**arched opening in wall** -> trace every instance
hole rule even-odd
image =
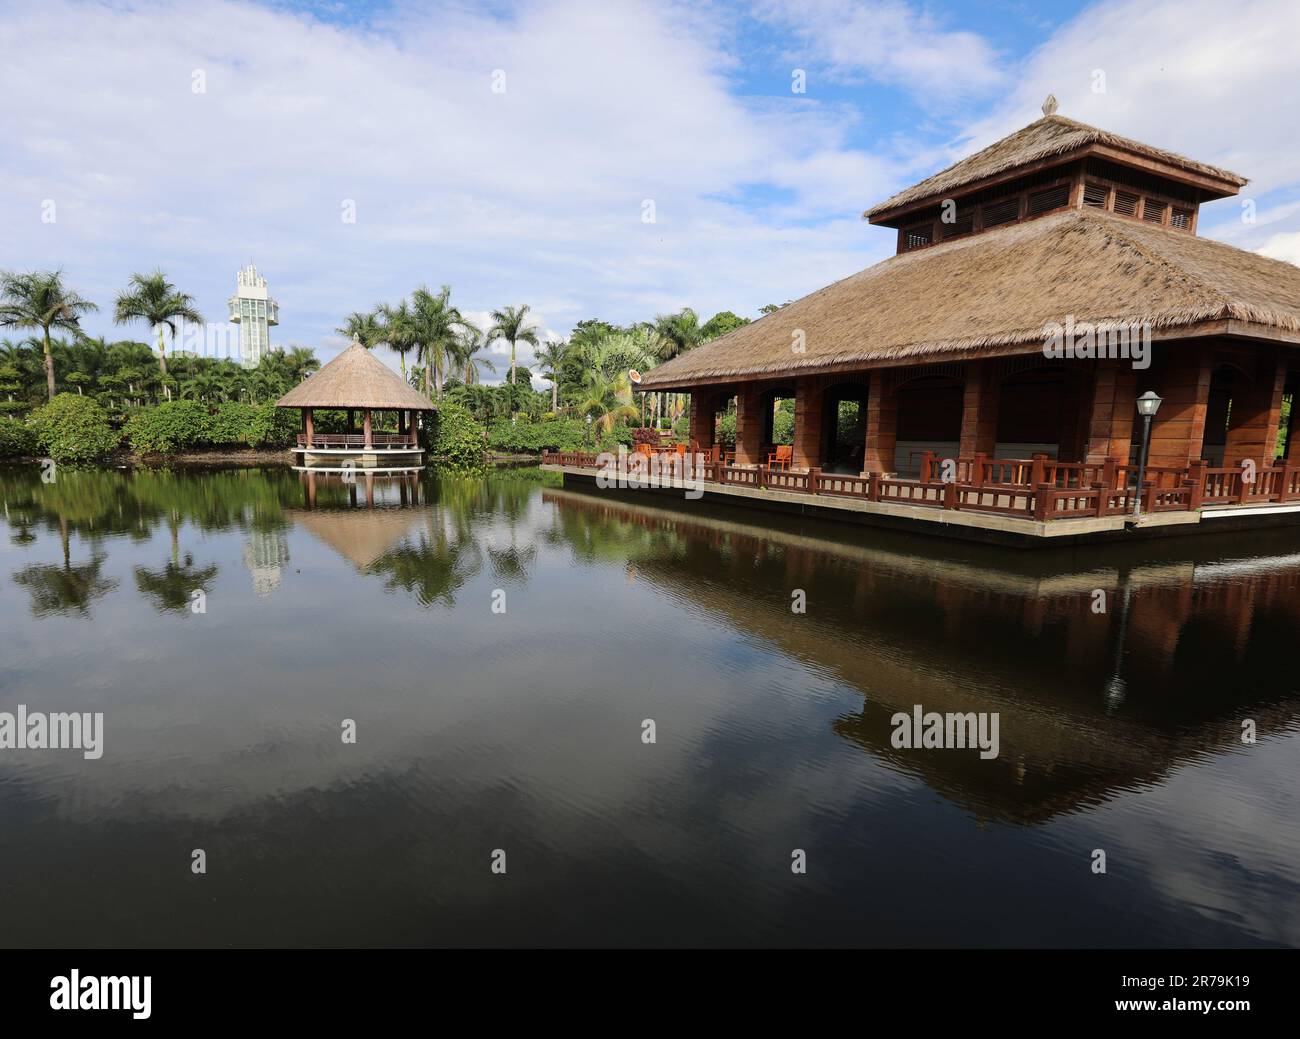
[[[762,430],[759,462],[766,465],[770,457],[779,453],[787,465],[792,454],[794,432],[795,387],[790,384],[770,388],[760,395],[760,404],[762,419]]]
[[[1232,400],[1234,393],[1240,393],[1245,387],[1247,380],[1245,374],[1232,365],[1219,364],[1212,373],[1208,397],[1201,456],[1215,468],[1224,466],[1227,438],[1232,412]]]
[[[821,468],[827,472],[855,474],[863,471],[867,412],[868,388],[864,382],[849,382],[832,386],[823,391],[821,410]]]
[[[895,471],[904,478],[916,478],[920,475],[922,457],[930,450],[940,457],[955,458],[959,453],[961,431],[964,387],[961,379],[945,376],[923,376],[910,380],[897,389],[897,439],[895,449]]]
[[[1081,462],[1086,452],[1087,425],[1088,419],[1087,382],[1081,367],[1067,367],[1058,362],[1013,373],[1001,381],[999,388],[995,454],[999,458],[1029,458],[1039,453],[1064,462]]]

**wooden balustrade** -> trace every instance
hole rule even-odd
[[[325,448],[362,448],[367,447],[365,433],[340,434],[313,432],[308,443],[308,436],[303,433],[296,434],[298,447]],[[416,445],[415,434],[404,434],[376,432],[371,434],[370,447],[410,447]]]
[[[690,457],[696,478],[725,485],[936,508],[1019,516],[1046,521],[1056,519],[1123,516],[1133,513],[1136,467],[1109,461],[1098,463],[1063,463],[1040,455],[1032,459],[991,459],[981,455],[956,460],[957,482],[941,482],[942,460],[929,451],[922,460],[920,480],[828,473],[818,469],[794,470],[779,466],[738,466],[700,455]],[[1204,506],[1269,502],[1300,502],[1300,466],[1278,465],[1257,469],[1254,484],[1246,483],[1242,467],[1212,468],[1199,460],[1188,467],[1147,467],[1141,492],[1143,513],[1196,511]],[[597,468],[597,453],[543,451],[542,462],[580,468]]]

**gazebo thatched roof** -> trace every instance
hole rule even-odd
[[[1093,145],[1099,145],[1226,183],[1239,188],[1247,183],[1246,179],[1230,171],[1193,160],[1179,154],[1150,146],[1056,114],[1040,119],[867,210],[863,215],[869,218],[924,200],[951,193],[965,186],[1041,160],[1050,159]]]
[[[309,408],[362,408],[397,410],[434,410],[433,403],[402,380],[400,376],[359,344],[355,342],[340,354],[277,401],[277,407]]]
[[[875,366],[957,360],[974,352],[1023,352],[1032,343],[1041,347],[1048,322],[1150,322],[1154,339],[1163,331],[1232,319],[1289,333],[1300,333],[1300,267],[1177,230],[1130,220],[1092,209],[1071,209],[892,257],[656,367],[644,375],[640,389],[663,390],[766,374],[796,375]],[[792,349],[801,331],[805,348],[800,354]]]

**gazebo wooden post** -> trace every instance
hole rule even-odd
[[[305,425],[305,433],[306,437],[305,446],[309,449],[312,445],[314,431],[313,412],[313,408],[304,408],[303,413]]]
[[[372,446],[372,409],[366,408],[363,413],[364,446],[368,451]]]

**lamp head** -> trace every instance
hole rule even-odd
[[[1146,417],[1153,417],[1159,409],[1162,403],[1162,398],[1152,391],[1148,391],[1136,400],[1136,405],[1140,415]]]

